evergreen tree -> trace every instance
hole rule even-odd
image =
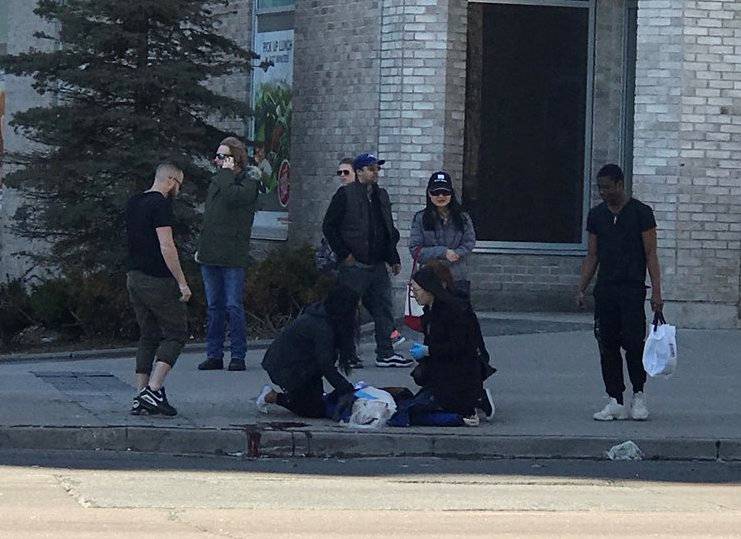
[[[32,76],[36,92],[53,95],[52,106],[33,108],[15,115],[10,125],[31,141],[28,149],[6,157],[8,162],[19,166],[5,178],[9,185],[22,189],[26,202],[15,215],[15,230],[27,238],[43,238],[52,245],[47,261],[69,274],[88,274],[103,271],[122,271],[125,256],[124,213],[127,197],[150,186],[157,162],[172,160],[185,170],[185,185],[176,205],[176,232],[180,238],[191,238],[198,219],[195,209],[204,194],[211,173],[209,159],[219,141],[228,134],[209,122],[217,118],[244,119],[248,113],[244,95],[220,96],[205,85],[210,79],[248,70],[255,55],[217,32],[219,17],[211,10],[227,1],[168,0],[39,0],[35,13],[58,28],[57,36],[37,32],[36,37],[53,41],[57,45],[52,52],[34,51],[0,58],[0,68],[9,74]]]

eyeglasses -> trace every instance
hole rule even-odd
[[[337,176],[348,176],[350,175],[352,171],[345,169],[341,169],[343,170],[337,170],[336,173]]]
[[[215,157],[217,158],[215,159],[223,160],[227,157],[231,157],[231,154],[229,154],[217,153]]]
[[[370,171],[380,171],[381,168],[380,165],[374,164],[370,164],[372,165],[368,165],[364,168],[366,168]]]
[[[451,196],[451,192],[447,190],[443,189],[438,189],[431,191],[428,193],[432,196]]]

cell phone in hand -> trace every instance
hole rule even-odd
[[[225,157],[222,163],[222,168],[229,169],[233,169],[234,167],[234,157],[232,156],[225,156]]]

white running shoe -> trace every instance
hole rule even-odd
[[[628,412],[625,406],[618,403],[615,398],[610,398],[605,407],[600,411],[594,414],[593,415],[593,419],[600,421],[623,420],[628,419]]]
[[[642,421],[646,420],[649,416],[649,412],[647,408],[645,396],[643,392],[638,392],[633,395],[633,397],[630,415],[633,420]]]
[[[487,421],[492,421],[494,418],[496,409],[490,389],[485,388],[481,398],[477,407],[479,409],[483,412],[484,416]]]
[[[480,419],[476,413],[474,413],[474,414],[468,417],[463,417],[463,421],[465,426],[470,427],[478,427],[480,423]]]
[[[272,391],[272,387],[266,383],[261,390],[255,401],[257,409],[264,414],[268,414],[268,404],[265,400],[266,396]]]

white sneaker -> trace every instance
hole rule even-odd
[[[633,420],[642,421],[647,419],[649,415],[649,412],[647,408],[645,396],[643,392],[638,392],[633,395],[633,397],[630,415]]]
[[[490,389],[485,388],[481,398],[477,406],[478,409],[481,410],[484,416],[487,421],[492,421],[494,418],[496,409]]]
[[[265,400],[266,396],[272,391],[272,386],[265,384],[261,390],[255,401],[257,409],[264,414],[268,414],[268,404]]]
[[[480,419],[476,413],[475,413],[471,416],[467,417],[463,417],[463,421],[465,426],[472,427],[478,427],[480,423]]]
[[[593,419],[600,421],[623,420],[628,419],[628,412],[625,406],[618,403],[615,398],[610,398],[605,407],[600,411],[594,414],[593,415]]]

